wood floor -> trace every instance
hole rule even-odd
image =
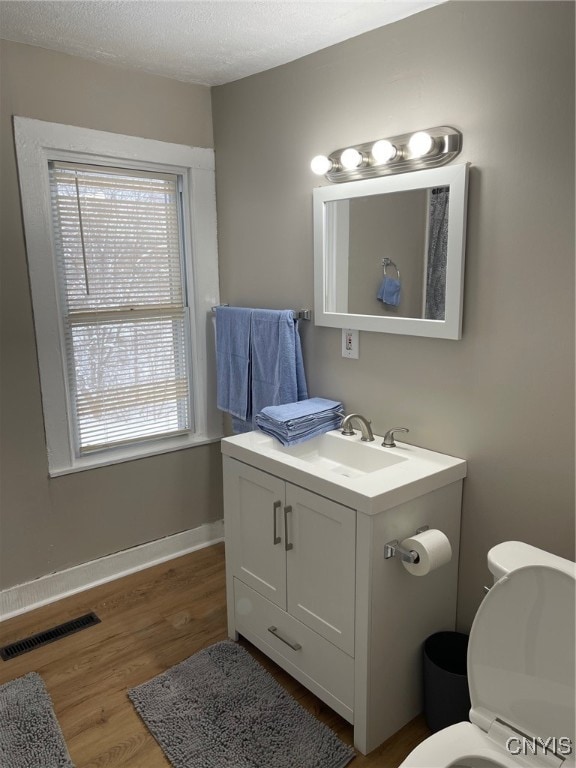
[[[34,670],[41,675],[50,693],[67,745],[76,768],[169,768],[169,763],[133,708],[126,694],[127,690],[151,678],[206,646],[226,638],[224,547],[218,544],[0,623],[0,645],[4,645],[91,611],[95,611],[102,621],[97,625],[6,662],[0,660],[0,684]],[[357,755],[350,768],[396,768],[412,748],[429,734],[422,718],[418,718],[368,756]],[[344,741],[352,744],[352,727],[247,642],[241,642],[300,703],[339,734]]]

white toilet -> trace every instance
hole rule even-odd
[[[488,552],[488,566],[496,581],[478,609],[470,634],[467,663],[471,703],[470,722],[462,722],[435,733],[413,750],[399,768],[519,768],[524,765],[539,768],[571,768],[575,767],[575,652],[576,564],[520,542],[504,542]]]

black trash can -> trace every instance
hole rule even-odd
[[[459,722],[469,720],[470,700],[467,673],[467,661],[468,635],[451,631],[434,633],[424,642],[424,712],[428,727],[434,732]]]

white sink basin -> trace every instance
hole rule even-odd
[[[385,448],[381,445],[383,438],[376,435],[374,442],[362,442],[360,436],[344,436],[338,431],[331,431],[293,447],[287,447],[259,430],[222,439],[222,454],[263,470],[302,487],[369,514],[377,513],[466,477],[466,461],[404,443],[397,443],[396,448]]]
[[[321,469],[347,477],[356,477],[381,470],[407,460],[406,457],[396,455],[384,450],[374,450],[380,444],[374,441],[374,445],[350,438],[341,439],[338,432],[329,432],[295,446],[287,447],[283,446],[278,442],[269,449],[273,452],[278,452],[310,464],[312,469]]]

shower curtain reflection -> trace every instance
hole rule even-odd
[[[448,225],[449,187],[439,187],[431,190],[429,210],[429,222],[426,278],[425,319],[436,320],[445,320],[446,280]]]

